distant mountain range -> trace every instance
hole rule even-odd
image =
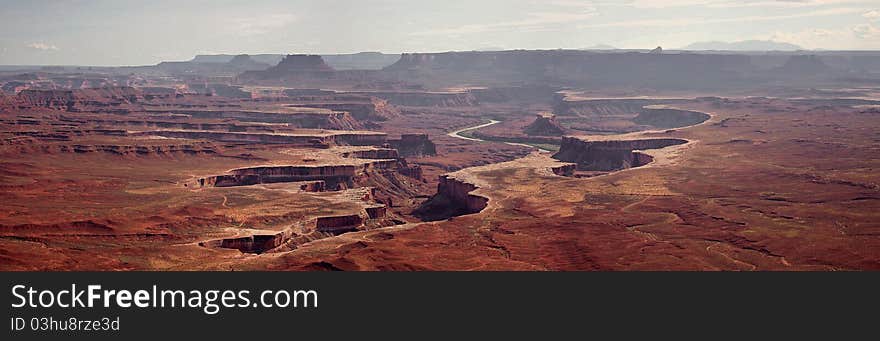
[[[682,48],[682,50],[706,50],[729,51],[791,51],[804,50],[802,47],[794,44],[782,42],[759,40],[745,40],[747,41],[729,42],[713,41],[693,43]]]
[[[377,70],[392,64],[398,60],[400,56],[399,54],[385,54],[378,52],[362,52],[351,54],[334,54],[322,55],[325,62],[335,69],[340,70],[360,69]],[[196,63],[227,63],[233,59],[234,55],[226,54],[218,54],[214,55],[198,55],[189,62]],[[284,58],[284,54],[256,54],[249,57],[254,61],[271,65],[277,65]]]

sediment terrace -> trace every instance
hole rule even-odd
[[[580,137],[564,137],[559,152],[554,154],[553,158],[563,161],[576,163],[578,170],[597,171],[609,171],[642,166],[648,164],[653,160],[651,156],[637,151],[652,149],[658,149],[688,143],[688,140],[671,138],[622,138],[618,139],[611,137],[599,140],[592,140]]]

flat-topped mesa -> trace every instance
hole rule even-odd
[[[124,106],[143,100],[143,92],[133,87],[107,87],[103,88],[98,88],[67,90],[23,90],[16,96],[19,103],[24,106],[46,108],[69,111],[81,111],[91,108],[116,108],[112,110],[129,111]]]
[[[348,214],[350,215],[326,216],[316,218],[315,227],[317,231],[332,234],[338,234],[356,231],[364,222],[364,217],[357,214]]]
[[[539,113],[536,117],[535,121],[524,128],[524,133],[528,135],[547,136],[560,136],[564,134],[564,129],[556,121],[555,115],[547,113]]]
[[[402,134],[400,139],[389,139],[388,144],[393,148],[397,149],[399,154],[404,157],[421,156],[431,156],[436,155],[436,145],[428,138],[427,134]]]
[[[260,184],[286,182],[299,182],[320,180],[324,182],[322,188],[338,189],[354,188],[354,180],[358,167],[351,165],[328,165],[326,166],[265,166],[234,169],[227,174],[207,177],[198,180],[199,185],[203,187],[221,187],[244,186]]]
[[[677,128],[689,126],[701,123],[709,119],[710,115],[701,112],[671,108],[667,108],[660,106],[646,106],[641,111],[632,121],[637,124],[647,125],[663,129]]]
[[[277,65],[261,71],[248,71],[241,74],[239,78],[248,80],[252,79],[261,80],[277,79],[296,78],[331,78],[336,71],[324,62],[323,58],[319,55],[293,54],[284,57]]]
[[[311,72],[330,71],[334,71],[334,69],[325,63],[323,58],[319,55],[295,54],[291,54],[284,57],[279,64],[270,69],[276,72],[294,72],[307,71]]]
[[[633,151],[637,150],[657,149],[675,145],[686,144],[687,140],[671,138],[639,138],[627,139],[623,138],[615,140],[608,139],[596,140],[586,140],[576,137],[563,137],[560,151],[552,156],[555,159],[568,162],[577,163],[577,170],[602,171],[609,171],[642,166],[652,161],[651,156]]]

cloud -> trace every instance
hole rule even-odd
[[[862,16],[868,19],[873,20],[880,19],[880,10],[870,10],[872,11],[865,12]]]
[[[607,5],[616,5],[640,8],[657,8],[680,7],[697,7],[720,8],[761,7],[804,7],[862,3],[867,4],[872,2],[868,0],[634,0],[630,2],[625,2],[615,1],[607,3]]]
[[[855,36],[861,39],[870,40],[872,41],[876,39],[880,39],[880,28],[871,24],[861,24],[853,27],[852,31]]]
[[[799,13],[775,15],[753,15],[736,17],[720,18],[689,18],[650,19],[621,21],[605,23],[583,24],[577,27],[582,29],[591,28],[620,27],[675,27],[705,24],[730,23],[742,23],[760,21],[773,21],[800,18],[827,16],[856,13],[863,10],[856,8],[833,8]]]
[[[27,47],[39,50],[47,51],[51,50],[55,51],[60,50],[57,46],[40,42],[32,42],[34,43],[27,44],[26,47]]]
[[[770,34],[757,36],[753,39],[757,39],[783,41],[796,44],[808,48],[841,49],[857,49],[861,50],[876,49],[880,48],[880,28],[871,24],[858,24],[854,25],[832,29],[809,29],[791,32],[777,31]]]
[[[522,32],[530,32],[548,30],[551,26],[581,21],[594,17],[598,14],[593,7],[578,6],[578,11],[560,11],[538,12],[529,13],[526,18],[515,20],[481,24],[469,24],[456,27],[436,29],[410,33],[413,35],[438,35],[457,36],[461,35],[497,31],[505,31],[514,30]],[[554,5],[560,6],[564,6],[567,2],[558,2]]]
[[[241,36],[253,36],[269,34],[296,21],[296,16],[288,13],[280,13],[278,14],[272,14],[232,19],[232,27],[235,33]]]

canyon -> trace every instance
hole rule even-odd
[[[880,92],[880,54],[835,51],[760,53],[657,51],[514,50],[429,53],[320,55],[201,55],[187,61],[135,67],[0,69],[0,256],[1,270],[845,270],[880,270],[878,147]]]

